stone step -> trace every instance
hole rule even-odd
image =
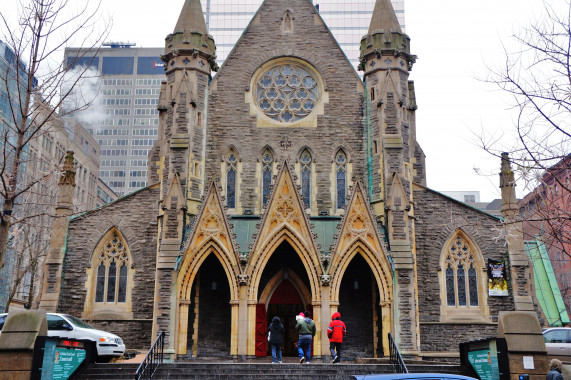
[[[339,364],[319,363],[304,364],[294,363],[275,364],[267,363],[215,363],[193,362],[184,363],[176,362],[161,364],[153,378],[160,379],[266,379],[271,378],[272,380],[298,378],[310,379],[314,378],[335,380],[349,379],[351,375],[379,373],[393,373],[393,367],[389,364],[355,364],[343,363]],[[81,379],[133,379],[139,364],[92,364],[83,370],[76,378]],[[416,373],[424,373],[431,372],[440,373],[461,374],[465,373],[462,367],[454,365],[412,364],[408,366],[409,372]]]

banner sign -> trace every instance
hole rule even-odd
[[[508,296],[508,286],[506,278],[506,268],[504,260],[496,260],[488,259],[488,272],[489,294],[491,296]]]

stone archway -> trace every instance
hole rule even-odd
[[[338,256],[332,269],[331,292],[330,296],[332,312],[338,310],[341,300],[341,285],[349,268],[356,258],[364,263],[364,267],[370,272],[373,289],[370,295],[371,300],[377,304],[372,307],[374,312],[372,318],[378,321],[377,326],[373,327],[373,331],[371,336],[375,341],[373,352],[374,356],[382,355],[385,356],[389,355],[388,332],[393,332],[393,289],[392,272],[386,259],[372,251],[368,245],[359,239],[356,239],[348,249]]]
[[[198,274],[199,274],[205,261],[210,258],[217,261],[220,265],[219,275],[225,280],[219,279],[220,285],[224,281],[224,286],[228,286],[229,290],[229,299],[227,303],[230,308],[230,313],[231,317],[229,323],[232,328],[228,333],[230,337],[228,350],[230,354],[234,354],[237,350],[237,333],[234,328],[236,324],[231,322],[237,320],[237,308],[236,301],[238,298],[238,291],[231,263],[228,257],[218,244],[214,240],[210,240],[192,255],[188,255],[188,259],[183,263],[179,272],[177,282],[177,298],[176,327],[176,355],[197,355],[197,347],[188,347],[189,341],[196,342],[199,338],[191,325],[192,307],[196,307],[196,301],[192,298],[196,297],[196,285],[199,280]]]
[[[311,295],[307,287],[297,273],[286,268],[278,271],[270,280],[264,288],[260,297],[258,305],[264,305],[266,312],[265,318],[268,324],[275,315],[280,318],[285,329],[283,349],[283,356],[297,356],[297,351],[293,343],[297,340],[298,333],[295,330],[296,321],[295,316],[306,310],[312,311],[311,299]]]

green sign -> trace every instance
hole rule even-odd
[[[499,370],[497,356],[497,351],[494,343],[490,349],[486,350],[472,351],[468,353],[468,358],[471,365],[474,369],[478,375],[481,380],[499,380]]]
[[[55,351],[54,364],[52,376],[52,379],[57,380],[61,379],[63,380],[67,380],[86,358],[86,351],[82,349],[76,349],[56,348]]]

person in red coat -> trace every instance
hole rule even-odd
[[[343,337],[346,333],[346,328],[345,324],[341,320],[341,316],[339,312],[335,312],[332,316],[332,320],[329,325],[327,332],[328,337],[330,341],[330,348],[332,360],[333,363],[339,363],[341,359],[341,348],[343,340]]]

